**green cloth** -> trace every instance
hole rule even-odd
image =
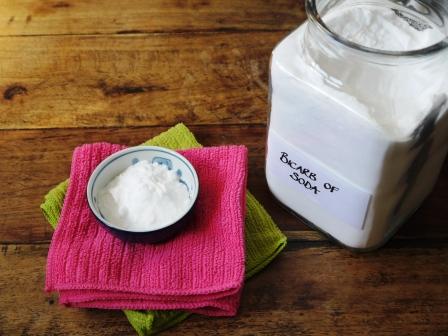
[[[245,235],[246,251],[246,280],[261,270],[273,260],[286,246],[286,238],[275,224],[267,212],[251,193],[247,191],[246,201]],[[190,313],[182,311],[140,311],[126,310],[125,313],[129,321],[140,336],[149,335],[166,329],[177,324],[188,317]],[[187,149],[201,146],[186,126],[182,124],[178,124],[143,144],[164,147],[175,150]],[[40,207],[46,219],[54,229],[57,225],[69,181],[68,179],[49,191]]]

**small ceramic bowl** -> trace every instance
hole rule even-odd
[[[164,241],[170,238],[180,231],[185,225],[197,198],[199,189],[199,182],[197,174],[194,168],[188,160],[177,152],[160,147],[150,146],[139,146],[128,148],[120,151],[108,157],[97,166],[90,177],[87,187],[87,196],[89,207],[95,216],[111,233],[124,240],[139,242],[155,243]],[[166,165],[169,170],[174,170],[180,178],[180,182],[186,185],[189,193],[190,205],[182,215],[174,221],[151,231],[130,231],[116,225],[105,218],[102,214],[97,204],[97,195],[111,180],[130,166],[142,160],[146,160],[151,163],[157,163]]]

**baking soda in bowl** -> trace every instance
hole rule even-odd
[[[98,194],[98,207],[103,217],[118,228],[125,230],[139,232],[156,230],[176,221],[187,211],[191,203],[187,187],[181,181],[177,173],[173,170],[169,170],[167,166],[142,160],[129,167],[109,182]]]
[[[279,201],[311,224],[350,248],[371,249],[382,245],[418,207],[433,188],[448,150],[448,90],[447,7],[405,7],[393,1],[323,1],[307,0],[307,9],[309,20],[283,40],[272,53],[270,80],[271,87],[266,174],[269,187]]]

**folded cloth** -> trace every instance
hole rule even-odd
[[[247,149],[243,146],[224,146],[180,151],[194,166],[198,174],[200,187],[197,201],[187,228],[170,241],[162,244],[141,244],[122,241],[103,228],[89,209],[85,191],[91,173],[102,160],[124,147],[105,143],[79,146],[73,153],[70,181],[59,223],[51,242],[47,264],[46,291],[59,291],[61,303],[77,307],[120,309],[184,309],[197,313],[213,316],[231,316],[236,314],[243,284],[245,263],[244,242],[245,191],[247,172]]]
[[[263,207],[250,192],[246,193],[246,201],[245,235],[246,255],[246,280],[260,271],[274,259],[286,246],[286,238],[274,223],[272,219]],[[132,326],[140,336],[144,336],[159,332],[178,324],[191,314],[187,312],[178,310],[164,310],[160,311],[148,310],[125,310],[124,312]],[[142,144],[160,146],[175,150],[202,147],[186,126],[181,123]],[[59,219],[69,182],[68,178],[47,193],[41,206],[44,216],[52,227],[56,228]]]

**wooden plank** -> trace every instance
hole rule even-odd
[[[73,34],[95,34],[137,32],[167,32],[217,30],[271,30],[290,29],[300,23],[305,18],[304,1],[288,0],[266,1],[258,0],[252,1],[238,0],[229,2],[225,0],[193,0],[189,1],[165,0],[134,0],[122,1],[100,0],[93,1],[83,0],[52,0],[48,1],[34,0],[16,0],[0,2],[0,35]]]
[[[69,176],[71,156],[73,149],[80,144],[102,141],[132,145],[137,145],[167,129],[163,127],[145,128],[66,129],[7,131],[0,131],[0,156],[3,160],[0,169],[0,242],[33,242],[50,240],[52,231],[40,212],[39,205],[47,191],[52,187]],[[300,231],[295,235],[291,234],[290,237],[296,240],[327,240],[320,235],[309,237],[305,231],[309,230],[302,222],[291,215],[279,205],[269,191],[265,180],[264,163],[265,126],[191,126],[192,130],[203,145],[244,144],[249,147],[249,172],[248,187],[268,210],[283,231]],[[448,199],[448,165],[445,165],[441,176],[433,193],[420,209],[403,228],[399,233],[399,238],[414,239],[448,239],[448,212],[446,206]]]
[[[123,313],[119,311],[65,309],[56,303],[56,296],[44,294],[44,284],[45,268],[48,245],[3,245],[0,256],[0,335],[63,335],[90,335],[94,334],[109,335],[132,335],[132,329]]]
[[[234,318],[209,318],[201,316],[194,316],[170,331],[169,335],[249,335],[253,334],[278,335],[446,335],[448,331],[448,284],[446,280],[448,276],[448,249],[433,244],[412,249],[395,243],[373,254],[353,254],[343,249],[325,245],[306,245],[293,243],[266,269],[246,284],[239,314]],[[90,335],[94,332],[106,335],[131,335],[132,331],[122,314],[116,311],[90,310],[80,310],[59,306],[54,296],[49,297],[43,293],[45,264],[48,245],[36,245],[2,246],[0,257],[0,335]]]
[[[107,140],[114,143],[137,145],[167,129],[166,127],[147,128],[66,129],[42,130],[0,131],[0,156],[5,164],[0,165],[0,228],[0,241],[31,242],[46,240],[50,239],[52,231],[40,212],[39,206],[48,190],[69,176],[71,156],[74,148],[81,144]],[[268,191],[264,176],[264,148],[265,126],[192,126],[192,131],[197,135],[200,142],[206,145],[234,144],[244,144],[248,146],[250,154],[249,178],[248,183],[249,187],[266,207],[283,229],[307,229],[305,225],[299,222],[279,206]]]
[[[46,128],[167,125],[182,121],[192,124],[217,124],[224,123],[245,124],[266,122],[268,88],[267,84],[269,56],[275,44],[284,36],[285,32],[259,32],[255,33],[230,33],[181,35],[95,36],[0,37],[0,129]]]

